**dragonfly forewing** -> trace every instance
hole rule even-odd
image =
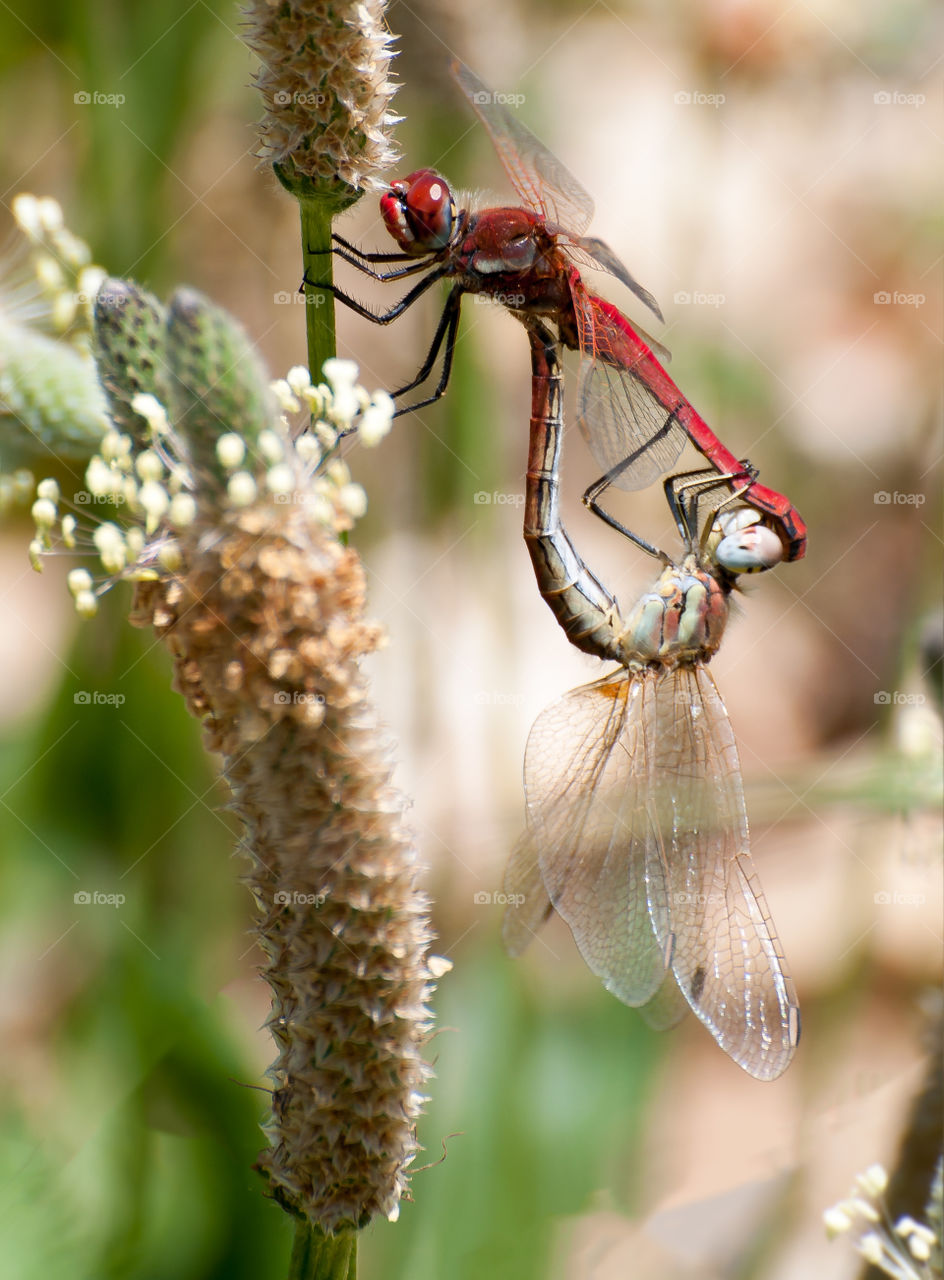
[[[488,132],[510,181],[524,204],[533,211],[579,235],[591,222],[595,208],[593,199],[574,176],[496,96],[467,66],[455,60],[452,65],[452,74]]]

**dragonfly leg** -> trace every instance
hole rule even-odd
[[[417,377],[393,394],[395,398],[418,385],[428,376],[434,362],[440,346],[445,344],[442,370],[438,384],[432,395],[413,404],[397,409],[394,416],[420,409],[438,401],[445,393],[449,381],[454,354],[456,337],[460,315],[462,291],[459,287],[454,287],[448,298],[426,359]]]
[[[382,262],[391,262],[416,261],[416,256],[403,252],[367,252],[334,232],[332,239],[339,248],[356,257],[362,261],[371,263]],[[339,252],[338,249],[318,251],[321,252]]]
[[[442,270],[435,270],[406,293],[399,301],[387,311],[379,313],[373,311],[368,307],[352,298],[335,285],[326,283],[313,286],[319,290],[331,293],[340,302],[362,317],[380,325],[385,325],[397,318],[406,310],[424,293],[446,273]],[[305,285],[311,283],[306,278],[301,286],[303,291]]]
[[[599,496],[613,483],[614,468],[592,484],[588,488],[582,496],[583,503],[600,519],[627,538],[644,551],[668,565],[672,563],[671,558],[639,535],[630,530],[619,521],[598,502]]]
[[[745,459],[737,471],[726,474],[710,469],[703,469],[677,474],[666,478],[663,485],[666,498],[682,540],[691,546],[697,536],[700,517],[698,507],[701,500],[705,495],[723,486],[739,481],[752,483],[758,471]],[[702,547],[707,542],[712,522],[725,507],[745,499],[740,491],[733,489],[711,507],[711,520],[706,520],[701,539]]]
[[[339,258],[370,278],[380,282],[387,282],[403,278],[430,269],[431,263],[429,259],[418,261],[414,258],[409,258],[409,265],[385,272],[376,270],[366,261],[352,255],[343,249],[336,248],[331,251]],[[408,255],[389,255],[393,260],[399,261],[409,257]]]

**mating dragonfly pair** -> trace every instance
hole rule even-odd
[[[382,217],[400,251],[368,254],[335,235],[337,255],[369,276],[386,281],[427,273],[395,306],[378,315],[335,288],[337,299],[380,325],[394,320],[441,278],[453,281],[430,349],[416,377],[393,394],[397,399],[427,381],[442,350],[442,369],[433,394],[396,410],[399,414],[439,400],[448,386],[462,298],[480,292],[502,302],[528,329],[532,362],[532,409],[524,531],[540,590],[572,643],[588,653],[620,663],[620,670],[569,694],[543,712],[530,733],[525,760],[528,831],[511,856],[505,882],[512,902],[503,925],[506,947],[517,955],[554,910],[567,922],[586,961],[610,991],[659,1027],[672,1026],[690,1006],[728,1055],[756,1079],[776,1079],[790,1062],[800,1034],[797,1000],[753,866],[736,748],[728,717],[706,664],[719,646],[737,576],[803,557],[807,542],[804,522],[786,498],[758,483],[756,470],[732,455],[673,383],[653,351],[668,354],[610,303],[588,291],[578,266],[607,270],[662,319],[655,301],[602,241],[585,236],[594,203],[577,181],[466,67],[454,63],[452,73],[488,131],[524,207],[459,210],[445,179],[428,169],[393,182],[381,200]],[[590,509],[664,564],[661,578],[623,621],[614,600],[581,559],[560,522],[558,498],[562,413],[561,346],[580,350],[577,424],[604,473],[583,495]],[[639,489],[670,472],[687,440],[701,452],[711,469],[670,477],[663,484],[686,553],[677,563],[622,525],[599,502],[607,486]]]

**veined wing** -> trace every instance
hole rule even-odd
[[[639,683],[624,670],[567,694],[543,712],[530,732],[525,759],[525,782],[530,834],[548,901],[568,924],[586,963],[612,993],[631,1006],[643,1004],[653,996],[665,976],[666,954],[672,942],[656,941],[647,906],[646,864],[648,841],[646,736],[639,719]]]
[[[582,359],[578,387],[578,425],[596,461],[617,487],[632,490],[645,487],[672,469],[689,436],[676,415],[688,402],[654,356],[651,349],[616,307],[571,282]]]
[[[595,204],[589,194],[569,171],[508,109],[468,67],[457,60],[450,65],[453,76],[491,137],[507,175],[523,203],[534,212],[579,236],[591,222]]]
[[[552,913],[553,907],[542,877],[536,848],[531,834],[528,830],[522,835],[511,854],[505,871],[503,889],[507,901],[502,924],[502,938],[507,953],[514,958],[520,955]]]
[[[754,1078],[776,1079],[791,1061],[799,1036],[799,1013],[794,986],[786,971],[782,950],[750,857],[747,821],[735,741],[723,703],[705,666],[684,664],[651,685],[652,698],[646,719],[651,830],[657,846],[650,859],[658,868],[649,885],[653,928],[660,942],[673,937],[672,970],[682,994],[725,1052]]]
[[[666,974],[661,985],[653,997],[645,1004],[639,1008],[639,1012],[647,1024],[657,1031],[667,1030],[677,1025],[689,1011],[689,1006],[677,983],[671,968]]]
[[[640,284],[610,247],[601,239],[594,237],[574,236],[565,229],[551,226],[551,230],[566,242],[569,255],[574,261],[583,266],[605,271],[619,280],[664,324],[664,317],[654,296]],[[667,360],[671,358],[669,351],[638,326],[633,326],[660,358]]]

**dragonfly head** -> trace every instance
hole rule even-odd
[[[450,243],[457,214],[457,208],[450,189],[445,180],[433,170],[423,169],[391,183],[389,191],[380,199],[381,213],[388,231],[403,251],[418,256],[444,249]]]
[[[763,523],[760,513],[751,507],[744,506],[718,516],[712,531],[718,539],[713,551],[713,559],[731,574],[754,573],[768,570],[782,561],[784,553],[783,544],[777,534],[767,525]]]

